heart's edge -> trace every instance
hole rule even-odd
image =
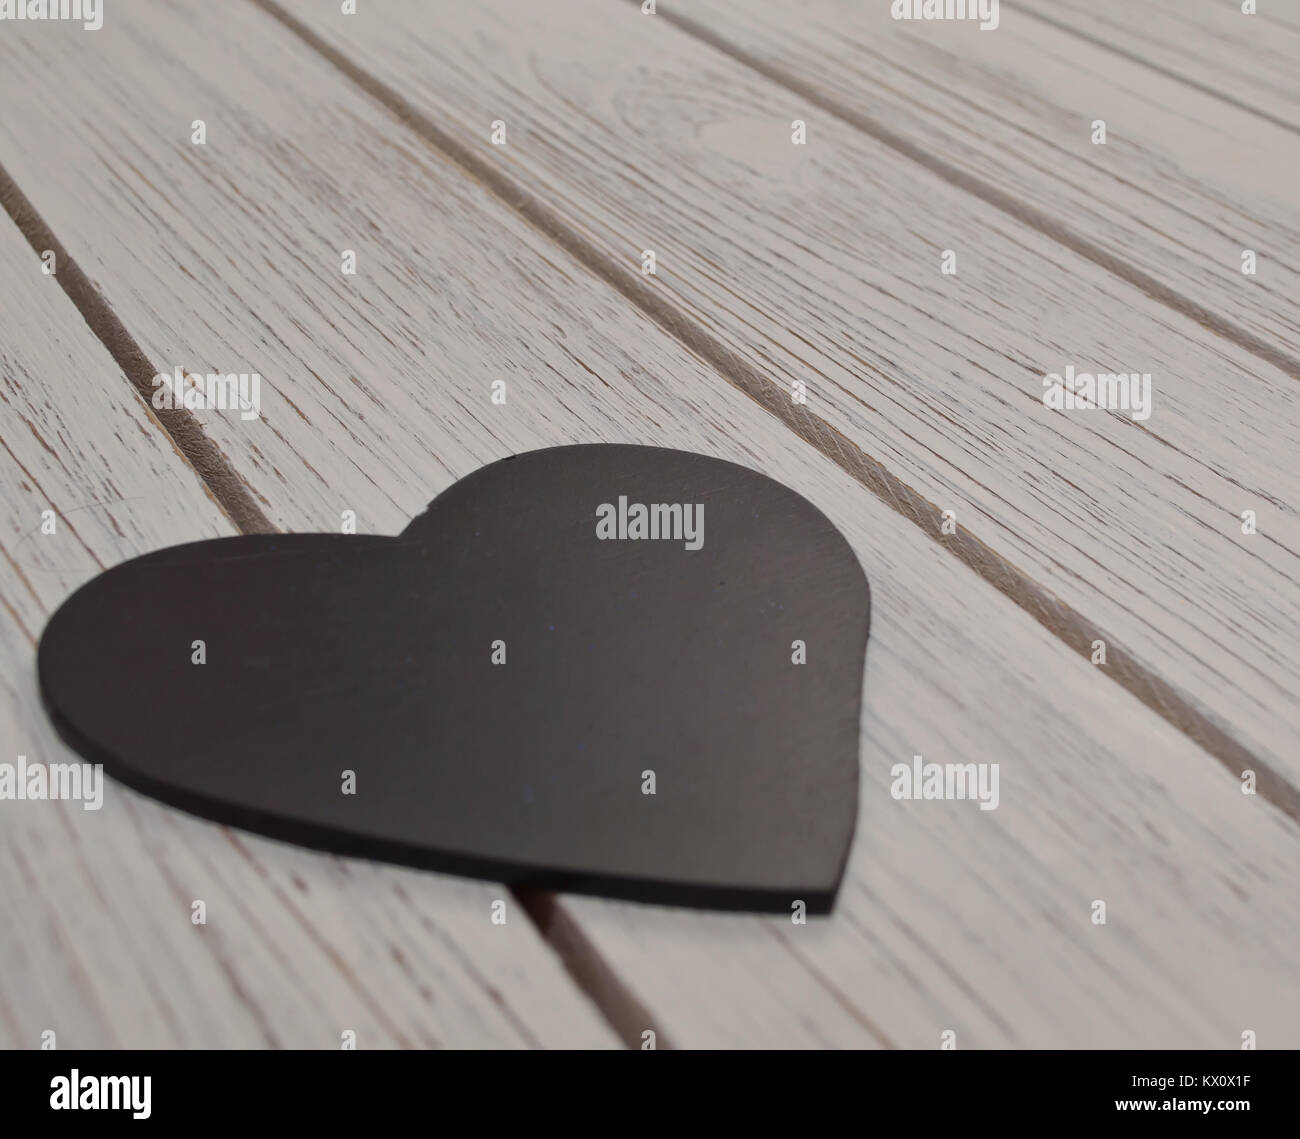
[[[516,890],[583,894],[614,900],[672,906],[756,913],[790,913],[791,902],[802,900],[809,914],[832,913],[856,827],[850,830],[834,883],[830,886],[766,888],[712,885],[522,865],[510,860],[456,853],[426,846],[370,837],[333,827],[246,807],[177,787],[123,763],[73,724],[49,697],[43,674],[39,684],[42,703],[60,739],[86,761],[102,765],[104,772],[118,782],[190,816],[315,851],[499,883]]]

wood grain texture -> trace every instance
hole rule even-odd
[[[1282,461],[1300,432],[1300,389],[1295,379],[877,142],[657,17],[629,5],[573,0],[523,9],[506,0],[463,6],[393,3],[380,20],[345,17],[309,0],[284,5],[333,48],[397,92],[427,133],[440,130],[528,193],[553,204],[568,241],[590,243],[617,273],[640,279],[641,250],[657,252],[654,299],[663,325],[694,323],[779,393],[806,381],[810,411],[884,467],[934,514],[951,508],[959,525],[994,553],[990,578],[1022,571],[1048,591],[1048,602],[1077,645],[1103,638],[1176,686],[1180,702],[1248,750],[1226,762],[1266,765],[1297,786],[1300,662],[1290,648],[1300,640],[1300,473]],[[1061,414],[1042,407],[1043,376],[1076,370],[1152,372],[1155,409],[1144,424],[1110,413]],[[794,118],[811,120],[808,146],[790,145]],[[489,145],[490,124],[501,118],[512,132],[506,146]],[[940,275],[942,250],[958,250],[958,275]],[[1240,514],[1255,509],[1262,533],[1244,537]]]
[[[1053,0],[1014,0],[1014,5],[1041,19],[1071,29],[1119,55],[1159,68],[1194,88],[1212,91],[1242,107],[1300,133],[1300,10],[1292,0],[1258,0],[1256,15],[1243,14],[1241,0],[1099,0],[1087,3],[1060,3]]]
[[[1300,326],[1294,299],[1300,290],[1300,214],[1292,188],[1300,181],[1300,138],[1284,128],[1147,66],[1126,65],[1110,49],[1004,3],[998,30],[986,34],[966,23],[894,21],[887,5],[828,0],[794,6],[764,1],[747,5],[742,19],[727,0],[696,0],[661,7],[666,18],[742,56],[828,111],[921,150],[917,157],[956,183],[1012,202],[1017,213],[1040,231],[1065,241],[1169,304],[1254,345],[1294,376],[1300,365]],[[1258,275],[1242,275],[1242,250],[1256,252]],[[1092,123],[1099,119],[1107,123],[1107,145],[1092,144]],[[1091,6],[1051,3],[1043,11],[1091,10]]]
[[[121,12],[94,47],[38,40],[3,49],[3,67],[33,93],[17,118],[0,123],[0,156],[155,362],[259,370],[267,382],[261,423],[204,412],[206,429],[255,488],[272,522],[289,529],[335,528],[341,509],[355,509],[364,530],[392,534],[450,481],[510,451],[575,441],[655,442],[745,462],[808,495],[849,537],[872,582],[874,612],[865,697],[861,820],[840,907],[830,920],[806,925],[564,898],[559,907],[647,1009],[653,1028],[681,1045],[933,1045],[951,1027],[962,1045],[1236,1046],[1248,1027],[1268,1046],[1300,1042],[1293,948],[1300,912],[1291,877],[1300,851],[1298,830],[1159,718],[1049,636],[1022,611],[742,394],[357,90],[263,13],[251,7],[148,3]],[[898,803],[889,796],[890,766],[921,752],[927,759],[1001,762],[1002,806],[983,813],[971,803]],[[64,116],[42,90],[72,101],[95,94],[95,117]],[[208,151],[189,146],[189,120],[208,119]],[[1111,924],[1094,928],[1088,918],[1093,899],[1107,899]],[[359,251],[357,277],[339,274],[341,248]],[[506,406],[490,403],[494,379],[509,383]]]
[[[110,782],[98,812],[68,801],[0,801],[0,1047],[36,1048],[51,1029],[59,1047],[339,1047],[344,1029],[356,1031],[360,1047],[610,1045],[617,1042],[520,909],[502,927],[490,924],[491,905],[503,888],[329,858],[194,820]],[[55,738],[37,693],[33,652],[45,619],[70,591],[108,565],[168,545],[232,533],[232,527],[67,298],[7,217],[0,218],[0,307],[7,331],[0,349],[0,652],[0,762],[63,763],[78,760]],[[141,687],[141,702],[168,699],[165,679]],[[207,925],[191,925],[191,902],[206,902]],[[57,512],[54,534],[40,532],[45,509]]]

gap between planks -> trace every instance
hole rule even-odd
[[[619,1039],[630,1048],[640,1048],[642,1030],[653,1018],[551,891],[506,887],[581,990],[589,997]],[[57,282],[150,408],[153,377],[158,373],[132,335],[119,320],[107,298],[91,282],[4,167],[0,163],[0,203],[36,254],[53,249],[59,266]],[[188,409],[149,410],[180,456],[193,467],[210,495],[241,533],[279,533],[259,506],[245,482]],[[656,1036],[656,1047],[674,1047],[661,1031]],[[235,847],[248,858],[247,850],[231,835]]]
[[[303,41],[431,147],[630,302],[733,385],[1008,598],[1071,650],[1088,659],[1094,638],[1101,637],[1108,646],[1107,676],[1216,758],[1236,778],[1245,768],[1257,772],[1257,793],[1295,822],[1300,822],[1300,789],[1121,645],[978,538],[965,531],[940,537],[941,510],[832,425],[791,400],[697,321],[605,254],[530,190],[444,130],[393,87],[368,72],[274,0],[250,0]],[[804,98],[952,183],[1143,290],[1153,299],[1202,324],[1298,379],[1300,362],[1213,313],[993,187],[943,162],[908,140],[812,89],[787,72],[749,54],[686,17],[662,14],[682,30]]]
[[[268,533],[276,530],[224,454],[208,437],[191,411],[183,408],[159,409],[152,408],[154,367],[101,294],[82,271],[4,167],[0,163],[0,203],[38,256],[48,249],[55,253],[59,268],[55,276],[60,286],[136,389],[148,409],[177,450],[196,471],[214,499],[234,525],[243,533]]]

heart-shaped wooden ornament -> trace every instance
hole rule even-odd
[[[50,619],[38,648],[41,695],[65,742],[122,782],[195,814],[313,847],[536,887],[723,908],[829,910],[842,874],[857,815],[859,717],[870,602],[866,579],[850,547],[825,516],[795,492],[754,471],[709,457],[637,445],[584,445],[537,451],[493,463],[448,488],[397,537],[315,534],[243,536],[174,547],[118,565],[77,590]]]

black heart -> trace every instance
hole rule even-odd
[[[850,547],[824,515],[796,493],[751,470],[704,456],[640,446],[590,445],[542,450],[493,463],[447,489],[396,538],[318,534],[245,536],[183,545],[138,558],[103,573],[73,594],[50,619],[39,646],[39,675],[45,705],[66,742],[124,783],[193,813],[310,846],[531,886],[718,907],[829,910],[839,884],[857,814],[859,715],[870,600],[866,580]],[[684,507],[646,512],[659,537],[643,537],[636,505]],[[190,662],[196,640],[206,644],[206,664]],[[354,793],[344,794],[344,770],[355,772]]]

